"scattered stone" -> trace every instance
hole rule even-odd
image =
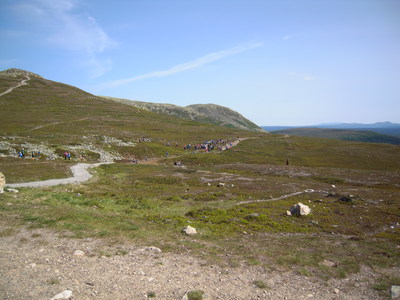
[[[290,208],[290,212],[292,216],[303,216],[308,215],[311,211],[310,207],[299,202],[300,203],[298,203],[294,205]]]
[[[0,172],[0,193],[2,193],[5,191],[3,190],[5,183],[5,178],[4,174]]]
[[[291,212],[287,210],[286,212],[287,216],[292,216]]]
[[[207,186],[211,186],[211,183],[207,183]]]
[[[65,299],[70,299],[72,296],[73,292],[70,290],[66,290],[62,292],[57,294],[52,298],[49,300]]]
[[[320,224],[317,222],[319,221],[315,221],[313,220],[309,222],[309,224],[316,225]]]
[[[194,228],[189,225],[187,226],[182,230],[185,234],[190,235],[196,235],[197,233],[196,229]]]
[[[398,285],[394,285],[392,286],[391,287],[391,298],[394,299],[400,299],[400,286]]]
[[[246,221],[247,220],[256,219],[260,216],[259,213],[253,213],[247,216],[245,216]]]
[[[80,257],[85,256],[85,252],[81,250],[77,250],[72,254],[75,256]]]
[[[353,200],[351,197],[343,196],[337,200],[339,200],[341,202],[349,203],[354,201]]]
[[[225,183],[218,183],[218,185],[216,186],[220,187],[224,187],[225,185]]]
[[[162,251],[161,249],[153,246],[149,246],[151,247],[145,247],[144,250],[147,251],[155,252],[157,253],[161,253]]]
[[[18,190],[11,188],[7,188],[8,193],[9,192],[16,193],[20,192]]]
[[[324,260],[318,264],[320,264],[320,265],[328,267],[335,267],[337,266],[336,263],[333,262],[328,260]]]
[[[337,294],[341,291],[339,289],[335,288],[333,290],[335,294]]]

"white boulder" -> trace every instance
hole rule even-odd
[[[290,212],[292,216],[303,216],[308,215],[311,211],[310,207],[299,202],[300,203],[298,203],[294,205],[290,208]]]
[[[190,226],[185,226],[187,227],[183,228],[182,232],[183,232],[188,235],[196,235],[197,233],[196,229]]]

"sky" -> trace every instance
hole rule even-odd
[[[113,0],[0,0],[0,70],[19,68],[36,73],[47,79],[72,85],[94,94],[142,101],[183,105],[212,103],[232,108],[260,126],[286,125],[290,126],[309,125],[332,122],[367,123],[386,121],[400,123],[400,0]]]

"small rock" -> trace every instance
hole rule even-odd
[[[225,185],[225,183],[218,183],[218,185],[216,186],[220,187],[224,187]]]
[[[333,262],[328,260],[324,260],[318,264],[320,264],[320,265],[328,267],[334,267],[338,266]]]
[[[85,252],[84,252],[81,250],[77,250],[72,254],[75,256],[76,256],[80,257],[85,256]]]
[[[52,298],[49,300],[65,299],[70,299],[72,296],[73,292],[70,290],[66,290],[62,292],[57,294]]]
[[[8,193],[9,192],[16,193],[20,192],[18,190],[11,188],[7,188]]]
[[[149,251],[155,252],[157,253],[161,253],[162,251],[161,249],[153,246],[149,246],[151,247],[145,247],[144,250]]]
[[[287,216],[292,216],[291,212],[287,210],[286,212]]]
[[[337,294],[341,291],[339,289],[335,288],[333,290],[335,294]]]
[[[207,183],[207,186],[211,186],[211,183]]]
[[[185,234],[190,235],[196,235],[197,233],[196,229],[194,228],[189,225],[187,226],[182,230]]]
[[[3,173],[0,172],[0,193],[1,193],[5,192],[3,190],[6,180],[5,182],[5,177]]]
[[[348,203],[353,202],[353,199],[350,197],[344,196],[338,199],[341,203],[342,202]]]
[[[398,285],[395,285],[391,286],[391,295],[392,299],[399,299],[400,297],[400,286]]]

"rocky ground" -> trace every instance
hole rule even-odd
[[[162,251],[162,249],[133,244],[129,242],[115,244],[99,239],[72,239],[51,231],[42,229],[13,229],[3,226],[0,229],[0,293],[2,299],[52,299],[56,294],[68,290],[72,292],[70,299],[181,299],[188,291],[202,290],[211,295],[212,299],[332,299],[384,299],[386,298],[370,287],[377,275],[368,268],[363,268],[360,272],[345,279],[331,279],[326,281],[322,279],[303,276],[290,272],[267,271],[259,266],[241,266],[228,268],[212,265],[187,253],[182,255]],[[256,286],[255,280],[266,286],[262,288]]]

